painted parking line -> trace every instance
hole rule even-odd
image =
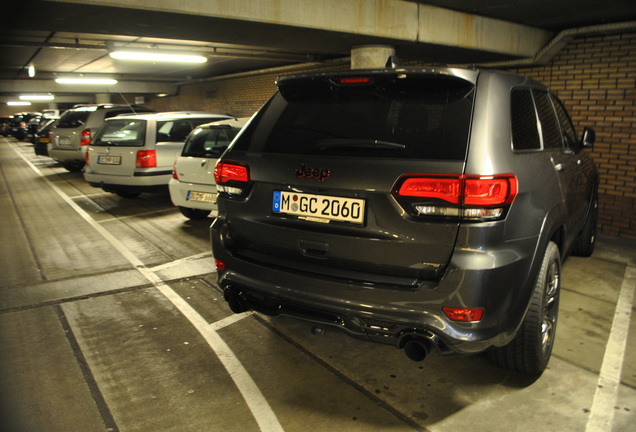
[[[612,431],[612,427],[619,388],[627,341],[636,284],[636,267],[628,266],[625,271],[606,348],[592,405],[586,427],[586,432]]]
[[[198,260],[198,259],[212,257],[211,251],[209,252],[205,252],[176,260],[150,268],[151,271],[155,272],[177,266],[181,266],[190,262]]]
[[[275,432],[284,431],[278,419],[260,390],[249,374],[229,347],[218,334],[214,326],[210,325],[202,316],[159,277],[155,272],[148,268],[128,249],[108,231],[97,222],[57,186],[51,181],[12,144],[10,145],[14,150],[34,172],[74,210],[97,231],[117,250],[158,290],[185,316],[202,336],[218,357],[231,377],[248,406],[261,430]],[[249,315],[245,314],[236,318],[243,318]]]

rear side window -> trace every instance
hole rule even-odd
[[[114,119],[105,122],[96,133],[95,138],[91,144],[95,146],[112,146],[135,147],[140,147],[144,145],[145,138],[146,120],[136,120]]]
[[[75,128],[80,127],[85,124],[90,112],[88,111],[68,111],[62,115],[57,126],[59,128]]]
[[[560,148],[562,147],[559,128],[553,107],[547,91],[532,90],[535,100],[540,121],[543,140],[544,149],[556,148]]]
[[[242,135],[235,148],[240,149],[249,146],[250,151],[308,155],[334,155],[346,157],[372,157],[464,160],[466,152],[474,95],[474,84],[459,78],[434,76],[410,76],[406,78],[391,75],[373,77],[367,80],[331,78],[301,79],[284,83],[257,121],[256,130]]]
[[[516,150],[539,150],[541,147],[536,114],[532,95],[529,89],[514,89],[511,94],[511,120],[513,148]]]
[[[570,117],[562,103],[559,99],[554,96],[551,96],[556,111],[564,141],[564,148],[576,152],[580,150],[580,144],[574,127]]]
[[[156,142],[184,142],[193,128],[201,124],[219,120],[218,118],[193,118],[191,119],[175,120],[157,121],[157,129]]]
[[[228,126],[219,126],[219,127],[195,129],[186,142],[182,155],[184,156],[203,157],[220,157],[222,153],[226,150],[230,143],[240,130],[239,128],[235,128]]]

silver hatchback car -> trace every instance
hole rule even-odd
[[[191,132],[187,139],[182,152],[177,158],[174,164],[172,176],[169,183],[169,190],[171,199],[174,205],[178,207],[183,215],[191,219],[204,219],[213,211],[217,209],[216,203],[217,195],[216,185],[214,179],[214,169],[216,161],[250,118],[238,118],[200,125]]]
[[[142,191],[166,190],[172,173],[173,162],[182,149],[186,138],[193,128],[200,124],[232,118],[230,115],[204,112],[167,112],[154,114],[121,116],[106,120],[87,149],[84,173],[85,180],[91,185],[127,198],[137,197]]]

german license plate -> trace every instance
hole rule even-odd
[[[97,163],[99,164],[112,165],[120,165],[121,163],[121,156],[120,156],[98,155],[97,159]]]
[[[217,199],[217,194],[213,193],[200,192],[194,191],[188,191],[186,197],[186,201],[196,201],[201,202],[216,203]]]
[[[327,223],[331,221],[339,221],[360,224],[364,224],[365,204],[364,199],[349,198],[319,195],[282,191],[274,191],[273,196],[272,210],[276,213],[294,215],[299,218],[311,221]]]

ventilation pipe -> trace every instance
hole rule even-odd
[[[374,45],[370,46],[366,46],[354,47],[351,51],[351,69],[362,69],[385,68],[387,64],[387,60],[390,58],[395,57],[395,50],[392,46],[378,45]]]

